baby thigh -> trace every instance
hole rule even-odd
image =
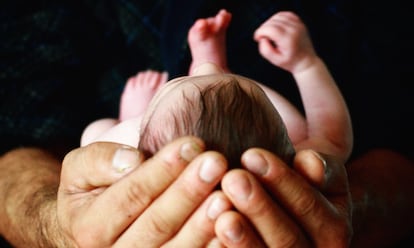
[[[97,139],[104,134],[104,133],[112,128],[118,124],[119,124],[119,121],[115,119],[110,118],[106,118],[104,119],[100,119],[93,122],[88,125],[84,130],[81,137],[80,144],[81,146],[85,146],[93,142],[98,141]]]

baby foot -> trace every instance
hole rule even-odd
[[[130,78],[128,80],[122,94],[120,104],[120,115],[119,117],[121,121],[142,115],[146,109],[150,101],[161,85],[167,82],[168,74],[165,72],[162,73],[157,71],[147,70],[148,71],[139,72],[137,75]]]
[[[197,20],[190,29],[188,35],[188,41],[192,57],[192,62],[190,66],[189,75],[193,75],[193,69],[204,63],[211,63],[216,65],[224,71],[228,73],[226,53],[226,32],[231,20],[231,14],[225,10],[220,10],[216,16],[204,19]]]

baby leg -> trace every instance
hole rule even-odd
[[[81,147],[95,141],[113,139],[115,131],[113,131],[115,126],[119,126],[120,123],[129,120],[138,119],[135,117],[140,117],[146,109],[151,99],[158,89],[162,85],[167,81],[168,74],[149,70],[147,71],[140,72],[135,76],[130,78],[127,82],[121,97],[120,106],[120,114],[119,119],[103,119],[97,120],[87,126],[83,132],[81,139]]]
[[[204,19],[197,20],[190,29],[188,35],[188,42],[190,47],[192,58],[192,62],[190,66],[189,73],[190,76],[194,74],[194,69],[203,64],[208,63],[216,65],[222,72],[228,72],[226,52],[226,32],[231,20],[231,14],[224,10],[220,10],[216,16]]]
[[[161,85],[162,85],[166,82],[168,77],[167,73],[163,73],[155,71],[147,70],[148,71],[139,72],[136,76],[129,78],[127,82],[121,97],[120,106],[120,114],[119,118],[121,122],[122,121],[142,115],[146,109],[150,101]]]
[[[89,124],[84,130],[81,136],[80,146],[85,146],[91,143],[96,141],[96,139],[108,130],[117,125],[119,121],[115,119],[106,118],[108,119],[100,119]]]

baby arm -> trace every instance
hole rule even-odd
[[[298,16],[291,12],[279,12],[271,17],[256,30],[254,37],[259,44],[259,50],[262,56],[275,65],[292,73],[299,88],[306,115],[306,129],[307,135],[301,140],[293,140],[295,144],[295,149],[302,149],[311,148],[324,153],[339,155],[344,161],[348,158],[352,149],[353,139],[351,121],[345,101],[334,80],[323,61],[317,55],[308,34],[305,26]],[[275,106],[279,109],[285,107],[283,106]],[[293,115],[298,114],[295,111]]]
[[[282,119],[285,124],[289,137],[293,144],[296,144],[303,140],[307,137],[306,127],[306,123],[305,119],[295,106],[284,97],[274,90],[264,85],[257,82],[258,85],[260,86],[279,113]]]

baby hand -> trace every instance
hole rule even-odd
[[[254,33],[254,40],[258,42],[260,54],[270,62],[275,65],[292,73],[304,70],[311,64],[312,58],[317,57],[305,25],[297,15],[291,12],[283,11],[275,14],[262,24]]]

